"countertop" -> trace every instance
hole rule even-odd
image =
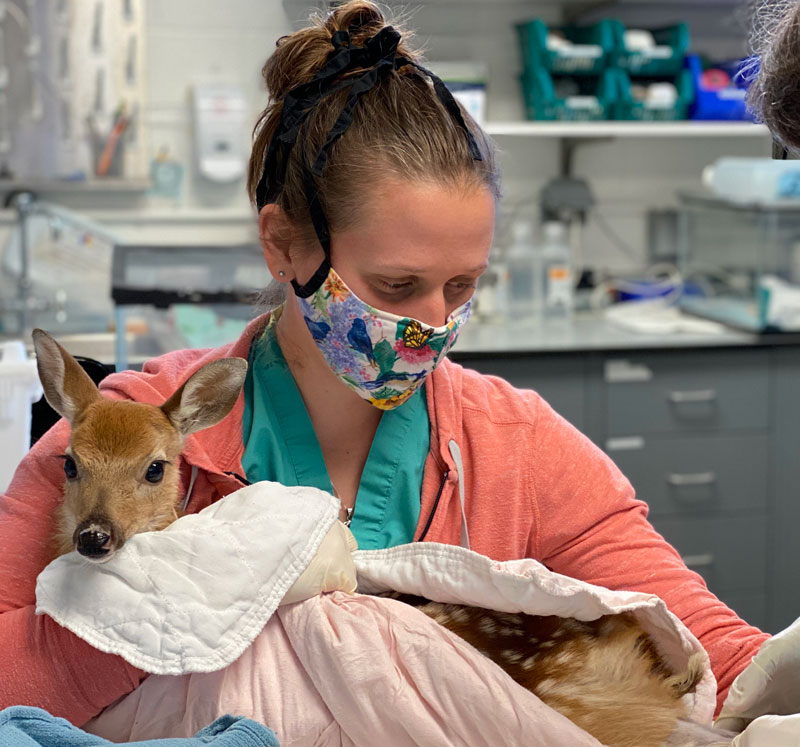
[[[495,356],[501,354],[601,352],[607,351],[673,349],[691,348],[800,345],[800,333],[791,333],[759,335],[713,324],[714,332],[693,332],[649,333],[629,330],[617,325],[598,313],[576,314],[572,320],[534,324],[491,324],[473,320],[463,330],[453,351],[453,358],[477,355]]]

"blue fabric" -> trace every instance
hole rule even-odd
[[[65,719],[53,716],[43,709],[25,706],[13,706],[0,711],[0,747],[98,747],[115,744],[95,735],[90,734],[72,725]],[[229,715],[225,715],[189,738],[173,738],[139,741],[124,744],[154,747],[199,747],[210,744],[216,747],[280,747],[275,735],[269,728],[253,720]]]
[[[308,486],[334,492],[314,428],[292,374],[280,348],[273,325],[278,315],[274,313],[263,336],[254,340],[249,353],[248,370],[244,388],[243,440],[245,448],[242,463],[248,482],[268,480],[290,486]],[[423,471],[430,445],[430,424],[423,386],[398,408],[383,412],[362,473],[350,528],[355,536],[360,549],[379,549],[412,542],[419,519]]]

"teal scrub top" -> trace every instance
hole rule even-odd
[[[313,486],[333,494],[333,489],[318,441],[304,403],[280,347],[272,324],[277,317],[274,315],[263,335],[254,339],[248,357],[249,364],[244,387],[243,439],[245,448],[242,463],[248,482],[270,480],[289,486]],[[430,427],[424,385],[399,407],[383,412],[361,477],[350,527],[361,549],[379,549],[412,542],[419,518],[423,470],[429,449]]]

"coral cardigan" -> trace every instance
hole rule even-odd
[[[719,685],[718,708],[734,678],[749,662],[767,635],[745,623],[710,593],[701,577],[686,568],[678,554],[648,523],[646,503],[636,499],[632,487],[607,456],[554,411],[535,392],[518,390],[499,378],[481,375],[446,360],[434,371],[426,388],[431,429],[430,448],[424,470],[417,540],[464,544],[466,534],[473,550],[498,560],[534,557],[556,572],[616,590],[635,590],[658,594],[707,649]],[[54,527],[54,511],[62,497],[63,454],[68,441],[68,426],[63,420],[53,427],[22,461],[6,494],[0,497],[0,709],[12,705],[36,705],[79,726],[135,687],[147,676],[118,657],[97,651],[48,617],[35,614],[35,578],[48,562],[48,543]],[[180,466],[185,491],[192,466],[198,472],[186,511],[195,512],[241,487],[243,396],[220,424],[188,437]],[[180,350],[148,362],[141,373],[124,371],[106,378],[101,387],[106,396],[160,404],[199,366],[221,357],[247,357],[252,337],[263,329],[267,319],[264,315],[250,323],[238,341],[214,350]]]

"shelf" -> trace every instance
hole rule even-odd
[[[692,121],[670,122],[637,122],[615,121],[583,122],[547,122],[525,121],[523,122],[488,122],[484,128],[491,136],[526,137],[577,138],[634,137],[750,137],[769,138],[769,131],[766,126],[744,122],[710,122]]]
[[[29,180],[19,179],[0,179],[0,194],[22,189],[30,190],[37,193],[55,194],[60,193],[84,193],[103,192],[132,193],[145,192],[152,186],[152,182],[147,178],[110,178],[83,180],[49,180],[33,179]]]

